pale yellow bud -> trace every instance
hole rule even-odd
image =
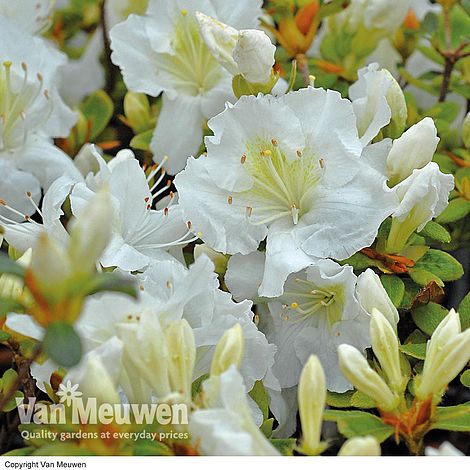
[[[239,368],[241,364],[243,356],[244,348],[243,332],[240,324],[236,324],[228,330],[227,330],[219,341],[215,349],[214,355],[212,360],[210,372],[211,377],[220,375],[228,369],[232,364]]]

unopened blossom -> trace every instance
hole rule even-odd
[[[359,134],[363,143],[367,144],[379,133],[381,129],[390,124],[392,128],[394,136],[400,135],[403,131],[405,127],[407,115],[407,109],[405,99],[402,91],[400,87],[388,70],[379,68],[379,64],[375,63],[359,70],[358,73],[359,79],[349,87],[349,96],[352,101],[354,112],[357,117],[357,122]]]
[[[220,406],[215,406],[205,409],[199,409],[192,413],[189,420],[189,429],[193,442],[197,443],[204,455],[234,455],[257,456],[272,456],[280,454],[263,434],[253,420],[246,393],[242,375],[238,372],[235,366],[231,367],[219,377],[218,396],[218,400],[210,400],[214,402],[218,402]]]
[[[226,101],[234,101],[231,83],[231,76],[212,55],[201,36],[195,14],[197,10],[237,29],[256,28],[261,12],[261,0],[229,0],[222,2],[210,2],[206,0],[159,0],[150,3],[145,16],[131,15],[126,21],[115,26],[110,32],[113,62],[121,68],[126,85],[129,90],[157,96],[163,93],[162,106],[151,144],[154,160],[161,163],[165,155],[169,157],[166,165],[169,172],[174,174],[183,169],[189,156],[196,154],[202,142],[204,122],[221,111]]]
[[[447,207],[449,194],[454,186],[454,179],[452,175],[442,173],[436,163],[431,162],[422,168],[414,170],[410,176],[393,188],[400,202],[397,209],[392,215],[392,226],[387,241],[386,248],[389,253],[398,253],[404,248],[413,232],[422,230],[428,221],[436,217]]]
[[[395,197],[385,185],[385,178],[361,160],[362,145],[358,137],[351,103],[341,98],[339,93],[310,87],[278,98],[263,95],[242,97],[234,106],[228,105],[224,112],[212,119],[209,124],[215,135],[206,139],[207,155],[197,159],[189,158],[187,168],[175,178],[180,203],[186,216],[205,243],[219,252],[231,254],[247,254],[256,250],[261,242],[266,239],[266,264],[264,280],[259,290],[260,295],[274,297],[282,294],[282,286],[288,274],[306,267],[315,258],[331,257],[337,259],[345,259],[360,249],[371,244],[382,221],[393,212],[396,201]]]
[[[323,417],[323,413],[326,401],[326,388],[324,372],[320,362],[316,356],[312,355],[308,360],[302,371],[299,382],[298,393],[299,411],[302,428],[302,444],[301,448],[302,452],[308,455],[315,455],[321,453],[322,449],[321,440],[321,433]]]
[[[425,361],[422,374],[418,379],[418,384],[416,390],[416,396],[423,400],[434,394],[437,395],[442,395],[446,387],[466,365],[470,359],[470,328],[462,332],[461,327],[459,314],[452,309],[436,328],[427,344]]]
[[[341,447],[338,453],[338,456],[381,456],[381,450],[380,445],[376,438],[372,436],[365,436],[363,437],[354,437],[347,440]]]
[[[448,441],[444,441],[437,449],[428,445],[425,449],[425,456],[435,457],[440,456],[444,457],[461,456],[463,457],[466,454],[464,454],[450,443]]]
[[[422,168],[431,162],[438,145],[439,139],[434,122],[431,118],[427,117],[412,126],[400,137],[394,141],[386,161],[387,171],[387,175],[390,185],[395,185],[404,180],[412,174],[413,170]]]
[[[363,308],[371,315],[374,309],[379,310],[392,326],[395,328],[399,320],[399,314],[383,286],[379,277],[372,269],[368,268],[358,276],[357,283],[357,297]]]
[[[0,46],[0,169],[2,176],[0,183],[0,199],[24,214],[29,215],[35,212],[35,208],[25,196],[29,192],[36,204],[39,200],[42,189],[47,190],[55,179],[64,175],[77,179],[79,175],[70,158],[53,144],[51,137],[66,137],[75,120],[75,114],[65,106],[57,90],[57,75],[59,67],[65,63],[66,59],[65,55],[46,44],[41,38],[35,37],[20,29],[13,20],[0,16],[0,29],[2,33],[2,40]],[[0,214],[9,217],[13,215],[1,206]]]
[[[217,61],[233,75],[241,75],[248,81],[254,83],[264,83],[271,79],[272,68],[275,62],[274,54],[276,49],[269,38],[264,31],[258,30],[243,30],[239,31],[210,17],[197,11],[196,15],[202,36],[206,45]]]
[[[364,355],[355,348],[347,344],[343,344],[338,347],[339,363],[343,374],[349,379],[356,389],[367,395],[375,401],[378,408],[387,411],[393,410],[398,404],[399,399],[397,395],[392,392],[384,380],[380,376],[368,363]]]

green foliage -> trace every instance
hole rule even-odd
[[[80,109],[89,124],[89,136],[88,141],[94,141],[104,130],[107,126],[113,115],[114,109],[113,101],[111,99],[103,90],[98,90],[87,97],[85,101],[80,105]]]
[[[59,365],[68,368],[78,364],[82,355],[82,347],[80,338],[72,326],[64,322],[57,321],[50,324],[46,330],[42,345],[45,353]]]
[[[405,285],[402,279],[397,276],[393,275],[382,275],[381,278],[381,282],[392,302],[397,308],[401,305],[405,294]]]
[[[443,243],[450,243],[451,239],[451,235],[443,226],[436,222],[430,220],[426,225],[420,233],[420,235],[424,235],[424,236]]]
[[[394,433],[394,428],[382,422],[381,418],[366,412],[358,411],[326,410],[324,414],[324,419],[327,421],[332,421],[336,422],[340,433],[347,438],[359,436],[373,436],[381,443]]]
[[[460,377],[460,381],[465,387],[470,388],[470,370],[467,370],[463,372]]]
[[[430,281],[435,280],[439,285],[443,285],[443,281],[453,281],[459,279],[464,273],[462,265],[453,257],[449,254],[441,250],[429,249],[426,253],[415,265],[410,271],[410,277],[416,282],[421,285],[427,285]]]
[[[432,429],[438,429],[451,431],[468,432],[470,431],[470,402],[466,402],[466,403],[454,406],[438,407]]]
[[[438,325],[445,317],[449,311],[442,306],[433,302],[431,302],[426,305],[417,308],[412,311],[412,316],[413,320],[418,327],[425,333],[430,336]]]
[[[469,292],[462,301],[459,305],[457,310],[460,316],[462,330],[464,330],[470,327],[470,292]]]
[[[12,396],[3,407],[1,411],[5,412],[9,412],[17,407],[16,399],[22,399],[24,396],[23,392],[16,390],[13,394],[12,392],[15,387],[16,382],[17,384],[18,375],[16,371],[12,369],[7,369],[0,380],[0,400],[6,395]]]

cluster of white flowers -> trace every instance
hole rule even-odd
[[[135,153],[125,148],[111,159],[90,142],[72,160],[52,139],[68,136],[77,116],[62,97],[82,98],[82,91],[67,90],[67,78],[85,63],[68,64],[66,56],[40,34],[50,25],[50,1],[0,1],[0,225],[4,239],[50,287],[80,269],[113,271],[139,285],[137,299],[111,292],[89,295],[74,326],[84,346],[81,362],[66,371],[65,379],[80,384],[81,391],[104,402],[147,403],[178,399],[191,403],[191,383],[204,377],[204,404],[192,405],[189,433],[205,454],[277,455],[277,451],[258,429],[264,418],[248,392],[261,381],[270,399],[270,409],[279,424],[274,433],[281,438],[295,433],[299,397],[358,389],[394,407],[395,394],[403,389],[399,366],[388,364],[388,385],[378,376],[371,379],[364,351],[372,345],[382,364],[376,331],[393,334],[400,317],[377,276],[370,268],[357,277],[347,259],[373,244],[385,219],[392,219],[385,252],[400,255],[411,237],[446,208],[454,177],[441,172],[432,159],[439,141],[433,119],[425,118],[404,132],[407,114],[403,91],[390,73],[375,63],[361,69],[346,98],[337,91],[310,86],[285,93],[287,86],[274,70],[276,48],[261,27],[262,0],[150,0],[144,15],[124,14],[124,1],[109,11],[111,56],[129,91],[163,97],[150,147],[155,165],[143,167]],[[329,28],[363,29],[363,34],[390,34],[402,23],[410,2],[355,1],[329,23]],[[432,340],[417,394],[441,393],[447,382],[432,387],[429,375],[445,369],[459,352],[458,370],[464,354],[443,343],[449,328],[460,339],[460,327],[453,313]],[[41,342],[46,326],[29,315],[11,312],[7,315],[6,328]],[[59,365],[51,359],[31,364],[39,388],[47,391]],[[313,418],[317,424],[303,430],[305,447],[319,449],[321,417],[311,418],[312,409],[301,405],[300,415],[304,423]],[[368,438],[343,445],[342,455],[380,452],[377,442]],[[94,62],[103,45],[98,41],[90,61]],[[450,349],[447,360],[440,348]]]

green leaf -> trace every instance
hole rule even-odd
[[[72,326],[62,321],[58,321],[50,324],[47,329],[43,341],[44,352],[59,365],[68,368],[77,365],[81,358],[82,352],[82,347],[80,338]]]
[[[356,391],[353,395],[351,401],[351,405],[354,407],[358,408],[367,409],[376,408],[376,404],[374,400],[367,395],[359,391]]]
[[[254,400],[260,409],[263,415],[263,421],[266,421],[268,419],[269,411],[269,396],[262,382],[260,381],[256,381],[252,389],[249,393],[250,397]]]
[[[426,253],[415,265],[413,270],[422,269],[431,273],[443,281],[453,281],[459,279],[464,273],[462,265],[454,258],[449,254],[441,250],[429,249]]]
[[[400,307],[406,309],[410,309],[416,297],[420,290],[420,286],[415,283],[411,279],[405,278],[403,281],[405,285],[405,292],[404,297],[402,303]]]
[[[470,431],[470,402],[466,402],[466,403],[454,406],[442,407],[437,407],[437,413],[436,411],[435,421],[432,426],[432,429],[438,429],[452,431],[466,432]]]
[[[470,328],[470,291],[464,298],[459,305],[458,309],[457,310],[460,316],[461,322],[462,331],[468,328]]]
[[[290,438],[286,439],[271,439],[270,442],[282,455],[287,456],[292,456],[293,452],[294,447],[295,449],[296,443],[296,439]]]
[[[0,252],[0,274],[7,273],[5,274],[10,274],[17,277],[23,278],[25,274],[25,269],[13,260],[6,255]]]
[[[352,404],[351,405],[351,400],[354,394],[354,390],[349,390],[343,393],[331,392],[328,390],[326,393],[326,404],[335,408],[351,408]]]
[[[132,279],[125,278],[115,273],[110,273],[105,272],[94,275],[92,279],[84,286],[83,290],[88,296],[100,292],[107,291],[118,292],[129,295],[134,298],[137,298],[137,291],[135,283]]]
[[[191,394],[192,392],[192,397],[195,398],[201,391],[203,382],[209,378],[209,374],[203,374],[203,375],[199,377],[193,382],[192,387]]]
[[[460,377],[460,381],[465,387],[470,388],[470,370],[467,370],[463,372]]]
[[[384,275],[380,277],[382,284],[395,307],[399,307],[403,299],[405,292],[405,285],[403,281],[397,276],[393,275]]]
[[[18,378],[18,375],[16,371],[12,369],[7,369],[0,380],[1,396],[8,395],[14,390],[15,384]],[[11,411],[17,407],[16,398],[23,399],[24,395],[21,391],[15,390],[10,399],[6,402],[1,411],[6,412]]]
[[[418,327],[425,333],[430,337],[438,325],[445,317],[448,313],[448,310],[442,306],[433,302],[431,302],[423,306],[419,307],[412,311],[412,316],[413,320]]]
[[[417,344],[407,344],[400,346],[400,350],[407,355],[417,359],[424,360],[426,355],[426,344],[422,344],[421,343]]]
[[[135,149],[140,150],[149,151],[150,149],[150,145],[154,130],[150,128],[150,130],[145,131],[134,136],[130,142],[130,146]]]
[[[365,436],[370,435],[374,437],[381,443],[394,433],[394,428],[382,422],[380,418],[368,412],[358,411],[324,410],[324,419],[327,421],[333,421],[337,423],[339,431],[342,435],[348,438],[359,436]]]
[[[327,391],[326,401],[327,405],[337,408],[348,408],[352,407],[351,401],[353,396],[355,392],[354,390],[349,390],[343,393]]]
[[[458,197],[450,201],[448,205],[444,211],[436,218],[436,221],[440,223],[447,223],[454,222],[461,219],[470,213],[470,201],[468,201],[462,197]]]
[[[450,233],[442,226],[438,223],[433,221],[429,221],[420,233],[420,234],[432,239],[438,241],[442,243],[450,243],[451,239]]]
[[[88,141],[93,141],[104,131],[113,115],[114,107],[112,100],[103,90],[98,90],[87,97],[85,101],[80,105],[80,109],[86,118],[91,123]]]
[[[445,102],[439,103],[433,106],[426,111],[425,115],[434,119],[441,119],[447,122],[453,122],[458,115],[460,111],[460,104],[453,102],[447,101]]]
[[[411,279],[421,286],[427,286],[431,282],[435,282],[441,287],[445,286],[441,279],[433,273],[428,270],[420,268],[412,267],[414,268],[409,269],[408,273]]]

